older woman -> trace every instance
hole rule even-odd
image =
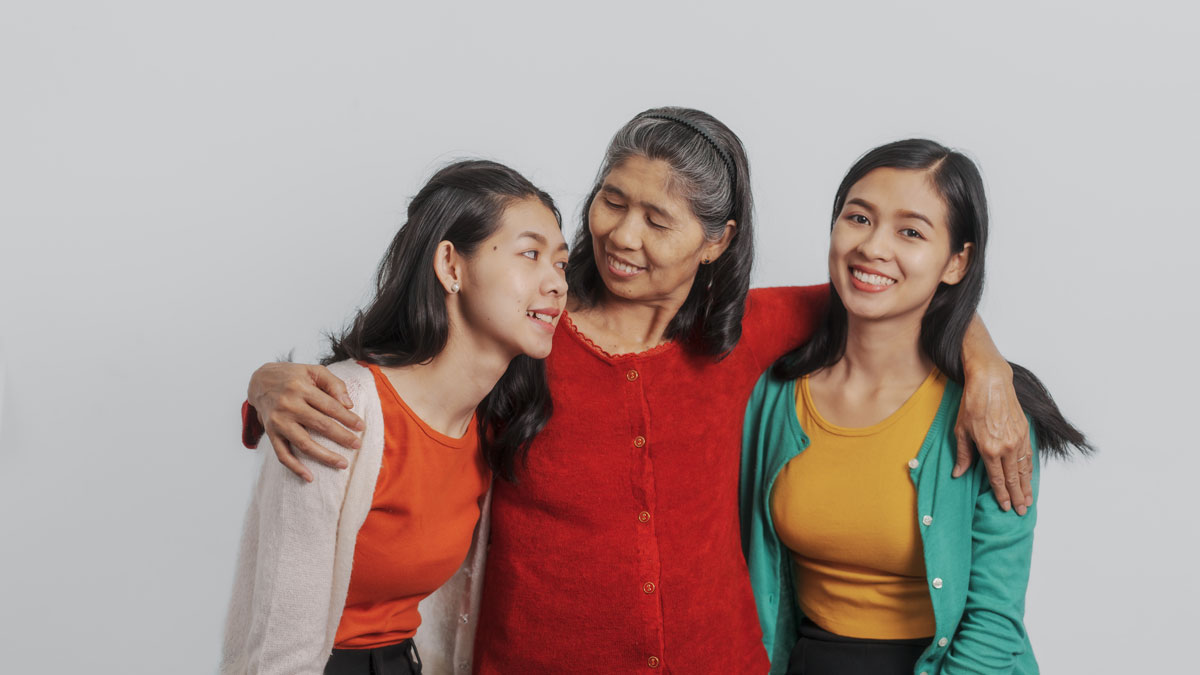
[[[474,657],[477,673],[606,672],[765,672],[768,668],[739,537],[737,493],[742,413],[757,378],[773,361],[810,334],[829,294],[826,286],[748,290],[754,241],[749,168],[742,142],[728,127],[700,110],[661,107],[639,114],[616,133],[604,157],[568,264],[569,300],[547,366],[555,413],[514,472],[493,483],[491,538]],[[1028,431],[1011,387],[1011,371],[976,320],[963,342],[967,384],[961,428],[979,443],[1001,503],[1024,511],[1029,482],[1017,471]],[[354,436],[333,421],[355,428],[359,421],[336,402],[343,392],[337,379],[315,366],[271,364],[254,373],[249,394],[282,461],[302,474],[306,469],[284,449],[288,445],[321,461],[340,462],[310,441],[306,428],[352,444]],[[252,440],[262,432],[251,413],[246,435]]]

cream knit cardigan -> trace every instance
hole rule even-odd
[[[220,672],[224,674],[321,674],[328,660],[347,596],[357,534],[370,509],[383,454],[384,426],[380,402],[372,372],[350,360],[330,365],[330,370],[345,382],[356,412],[365,422],[361,449],[354,452],[319,436],[315,439],[323,446],[346,457],[350,467],[342,471],[307,461],[314,480],[310,485],[279,463],[272,452],[266,452],[255,492],[245,520],[232,598],[228,613]],[[484,500],[470,553],[456,574],[419,605],[422,622],[415,639],[427,674],[469,673],[485,561],[491,491]]]

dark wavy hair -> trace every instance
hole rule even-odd
[[[985,257],[989,220],[983,180],[976,165],[964,155],[930,140],[910,139],[884,145],[867,152],[852,166],[837,189],[833,205],[831,224],[836,224],[851,188],[873,170],[887,168],[927,171],[947,208],[952,252],[960,252],[968,241],[974,246],[964,278],[956,285],[940,284],[922,319],[920,338],[921,349],[947,377],[962,385],[964,381],[961,352],[963,338],[981,299],[985,275]],[[1093,452],[1083,433],[1066,420],[1043,383],[1030,370],[1011,362],[1013,383],[1022,408],[1031,417],[1040,448],[1059,458],[1069,455],[1072,447],[1081,453]],[[780,358],[773,366],[773,374],[782,379],[794,379],[837,363],[844,354],[848,331],[846,310],[835,288],[830,284],[830,298],[823,321],[809,341]]]
[[[432,265],[439,242],[450,241],[459,253],[469,258],[481,243],[496,232],[505,209],[516,200],[535,198],[552,211],[561,229],[561,217],[551,197],[511,168],[485,159],[455,162],[437,172],[408,205],[407,219],[390,244],[378,269],[375,296],[355,317],[343,334],[330,336],[330,355],[321,361],[325,365],[348,358],[388,367],[427,363],[445,347],[450,331],[444,292]],[[534,436],[544,428],[552,413],[544,361],[519,354],[476,410],[483,453],[494,472],[512,481],[517,458],[523,459]]]
[[[710,240],[720,237],[729,219],[737,224],[727,250],[712,263],[700,266],[690,292],[666,330],[665,338],[682,340],[690,350],[720,358],[735,347],[740,336],[753,259],[753,207],[748,160],[741,140],[728,127],[707,113],[689,108],[665,107],[644,111],[623,126],[612,138],[593,187],[582,208],[581,227],[572,246],[567,272],[569,292],[584,308],[597,305],[606,290],[598,268],[587,213],[608,173],[627,159],[638,156],[667,162],[682,193]],[[682,122],[650,116],[664,115]]]

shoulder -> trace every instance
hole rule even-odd
[[[352,400],[358,408],[360,397],[366,399],[377,398],[374,376],[369,368],[353,360],[344,360],[327,365],[329,371],[343,381],[346,385]]]
[[[755,354],[761,368],[765,368],[777,358],[804,341],[813,333],[828,304],[829,288],[827,284],[809,286],[779,287],[752,289],[749,293],[746,310],[743,321],[743,341]]]
[[[794,410],[794,391],[793,386],[794,380],[784,380],[773,374],[772,370],[768,369],[759,378],[748,401],[746,409],[746,423],[748,424],[753,420],[763,420],[774,417],[777,410],[782,408],[786,414],[793,414],[789,411]]]
[[[829,284],[819,284],[806,286],[791,286],[756,288],[750,290],[747,299],[746,316],[771,315],[781,312],[789,312],[793,315],[802,315],[815,307],[823,308],[827,300]]]

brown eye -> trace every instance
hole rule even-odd
[[[900,231],[901,235],[908,238],[924,238],[918,230],[911,228],[905,228]]]
[[[851,221],[862,225],[866,225],[870,223],[869,219],[864,216],[860,214],[852,214],[847,218]]]

